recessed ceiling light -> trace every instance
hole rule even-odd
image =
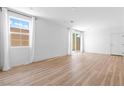
[[[74,23],[74,20],[70,20],[70,23]]]

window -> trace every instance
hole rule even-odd
[[[11,18],[10,16],[10,35],[11,47],[25,46],[29,46],[29,22],[27,21],[15,18]]]

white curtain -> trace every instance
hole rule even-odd
[[[35,33],[36,29],[35,31],[35,24],[36,26],[35,21],[35,17],[32,17],[32,37],[31,41],[32,39],[32,43],[31,56],[31,62],[35,61],[34,60],[34,56],[35,44]]]
[[[2,8],[2,21],[1,19],[2,23],[2,32],[1,30],[2,34],[1,32],[2,36],[2,70],[4,71],[8,71],[6,70],[10,69],[9,55],[9,34],[8,25],[9,27],[8,22],[8,16],[7,9],[6,8]]]

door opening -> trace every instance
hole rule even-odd
[[[71,46],[70,50],[71,54],[78,54],[82,52],[83,52],[83,32],[77,31],[71,31],[71,32],[70,36],[71,34],[70,42]]]
[[[116,34],[112,34],[111,37],[111,54],[114,55],[124,55],[124,34],[122,33],[114,33]]]

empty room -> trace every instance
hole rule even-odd
[[[3,86],[63,86],[124,86],[124,25],[124,7],[1,7],[0,10],[0,85]]]

